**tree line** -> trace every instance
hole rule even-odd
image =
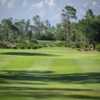
[[[32,21],[23,19],[21,20],[14,20],[13,18],[9,18],[3,19],[0,21],[0,47],[3,48],[18,48],[16,47],[22,48],[26,47],[31,48],[36,48],[41,47],[41,42],[38,42],[39,40],[50,41],[53,43],[52,41],[61,41],[56,43],[59,46],[63,46],[75,48],[79,48],[85,50],[89,50],[96,49],[96,48],[100,50],[100,15],[95,15],[91,9],[88,9],[86,12],[85,16],[80,20],[77,21],[79,22],[73,21],[72,20],[72,19],[76,20],[77,18],[77,11],[74,7],[67,5],[66,5],[62,11],[61,13],[62,21],[54,26],[51,25],[48,20],[44,21],[42,21],[39,15],[33,16]]]

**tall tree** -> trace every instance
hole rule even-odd
[[[27,40],[28,38],[30,42],[32,39],[32,31],[31,27],[30,20],[27,20],[25,24],[26,24],[25,27],[25,36]]]
[[[18,40],[24,40],[25,39],[26,31],[26,23],[24,19],[16,21],[14,25],[15,25],[15,26],[18,30],[19,31],[18,34]]]
[[[94,14],[92,10],[90,9],[89,8],[86,12],[85,18],[88,19],[94,18]]]
[[[7,41],[9,41],[10,40],[11,32],[12,34],[11,30],[12,32],[13,21],[12,23],[12,18],[7,18],[9,19],[3,19],[1,22],[1,23],[3,30],[4,33]]]
[[[41,19],[39,15],[37,15],[33,17],[33,21],[35,29],[35,37],[38,39],[40,39],[41,35],[41,28],[42,30],[41,26],[42,24]]]
[[[98,17],[94,15],[93,11],[90,9],[89,9],[86,11],[85,18],[80,21],[79,22],[79,26],[82,32],[86,38],[88,46],[91,44],[95,50],[95,44],[100,38],[100,34],[99,36],[100,30],[99,28],[100,24],[100,19],[98,19]]]
[[[70,20],[74,18],[76,18],[76,9],[73,7],[68,5],[66,6],[65,7],[62,11],[63,24],[64,28],[65,38],[65,46],[69,44],[70,44],[71,34],[71,29]]]

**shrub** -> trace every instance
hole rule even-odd
[[[99,51],[100,51],[100,44],[97,44],[96,46],[96,50]]]
[[[56,41],[55,44],[55,46],[59,47],[63,47],[64,46],[64,42],[62,41]]]
[[[0,48],[15,48],[16,46],[16,44],[14,43],[12,43],[8,41],[0,41]]]

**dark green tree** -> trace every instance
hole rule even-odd
[[[76,9],[73,7],[68,5],[66,6],[65,7],[62,12],[63,25],[64,29],[65,37],[65,46],[69,44],[70,44],[71,36],[71,24],[70,26],[71,22],[70,23],[71,19],[76,18]]]

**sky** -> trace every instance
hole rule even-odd
[[[14,17],[12,18],[17,19],[32,19],[32,17],[36,15],[40,15],[40,16],[42,20],[46,20],[48,19],[52,25],[53,25],[60,22],[61,20],[61,15],[62,9],[66,6],[64,5],[69,5],[73,6],[77,9],[77,13],[78,19],[80,19],[84,16],[87,9],[92,9],[94,12],[94,14],[99,15],[100,13],[100,0],[0,0],[0,20],[4,18]]]

